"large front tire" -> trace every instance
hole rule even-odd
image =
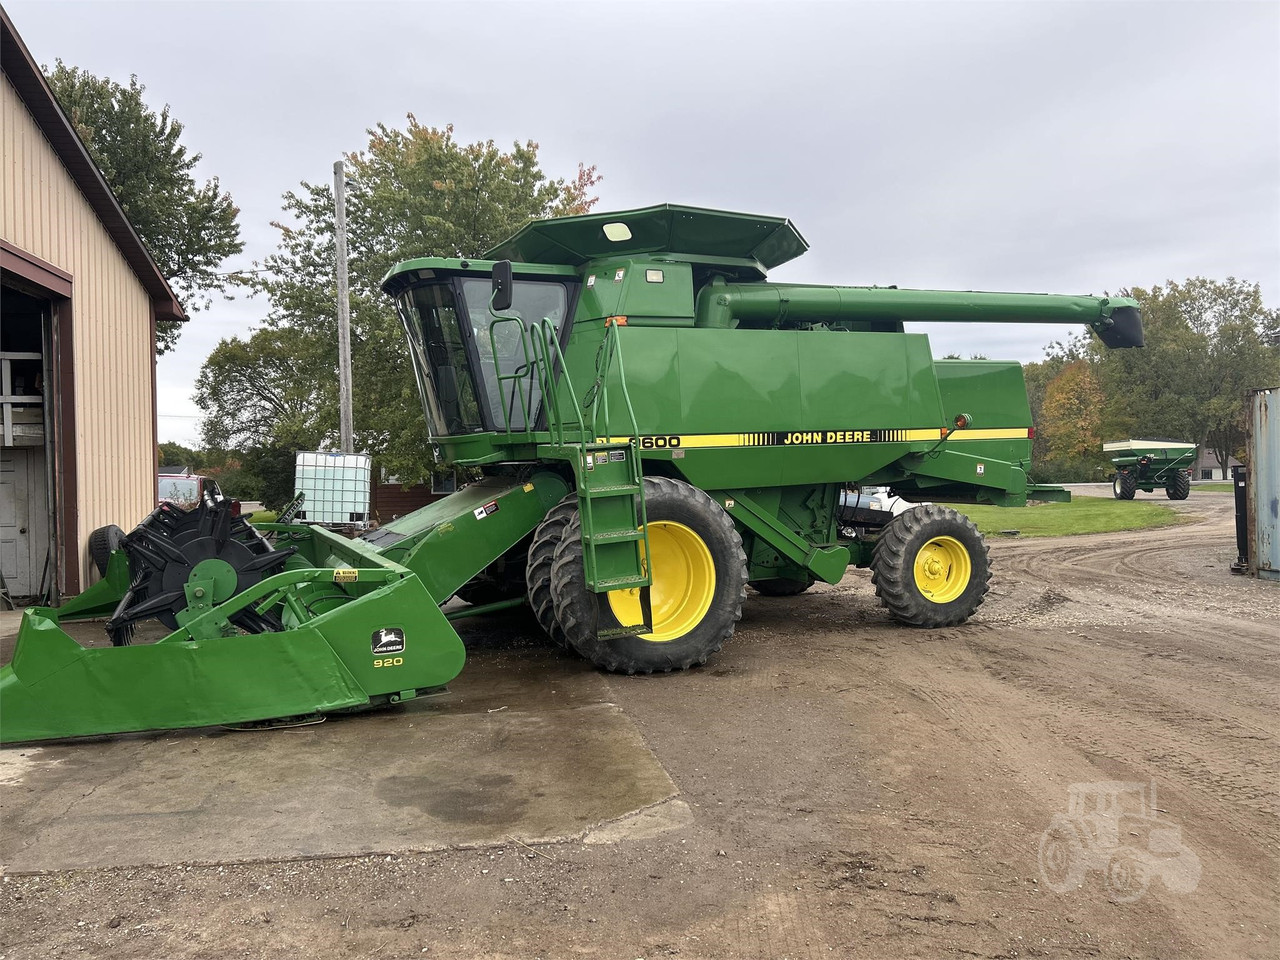
[[[745,599],[747,564],[741,538],[725,510],[702,491],[683,482],[666,478],[645,478],[644,485],[650,552],[652,632],[641,634],[612,633],[641,619],[640,590],[620,590],[597,594],[588,588],[584,574],[581,519],[576,513],[566,528],[553,562],[551,584],[556,616],[570,645],[586,659],[604,669],[629,674],[676,670],[702,664],[732,636]]]
[[[872,565],[872,579],[878,597],[894,618],[908,625],[929,628],[951,626],[967,621],[983,601],[989,587],[990,563],[987,545],[970,519],[952,509],[926,503],[901,514],[886,526],[875,546]]]

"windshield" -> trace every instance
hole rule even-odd
[[[512,308],[496,319],[488,311],[492,283],[487,279],[465,279],[462,283],[464,298],[481,363],[481,374],[494,428],[526,429],[526,409],[535,421],[541,402],[540,386],[530,362],[534,355],[529,343],[529,331],[533,324],[544,319],[551,321],[553,328],[559,332],[566,307],[566,291],[561,283],[521,281],[514,282]],[[524,375],[517,379],[499,380],[495,370],[503,376]]]
[[[182,504],[197,502],[199,495],[198,481],[194,478],[161,476],[158,481],[158,500]]]
[[[430,284],[407,291],[399,300],[400,313],[410,345],[411,357],[427,421],[433,436],[461,435],[483,429],[465,344],[459,326],[452,285],[446,284]]]
[[[547,281],[517,281],[513,288],[513,308],[496,321],[488,312],[491,284],[487,278],[467,278],[458,283],[462,298],[455,297],[455,286],[449,282],[425,284],[406,291],[397,301],[426,415],[432,436],[456,436],[484,430],[526,430],[537,417],[542,396],[533,371],[529,365],[528,326],[537,320],[549,319],[558,331],[567,311],[567,292],[563,283]],[[498,380],[499,373],[520,379]],[[508,318],[521,318],[523,324]]]

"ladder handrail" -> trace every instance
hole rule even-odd
[[[566,369],[556,330],[550,320],[544,318],[527,326],[521,318],[494,316],[489,328],[491,356],[505,431],[509,436],[512,432],[511,420],[517,396],[524,416],[524,431],[534,430],[534,399],[533,385],[536,378],[547,412],[547,424],[553,445],[562,449],[565,445],[566,424],[554,377],[557,360],[560,370]],[[495,330],[501,323],[514,323],[518,326],[524,361],[512,373],[502,374]],[[579,436],[586,436],[586,426],[576,392],[566,373],[563,383],[569,394],[578,424]],[[513,381],[514,387],[508,399],[502,385]],[[531,383],[526,397],[524,382],[526,378]]]
[[[638,490],[633,499],[636,505],[636,519],[640,533],[641,571],[647,577],[648,559],[650,552],[646,499],[643,492],[643,472],[639,454],[639,428],[627,384],[620,333],[621,325],[611,318],[606,320],[605,332],[596,356],[596,378],[584,402],[592,407],[590,440],[594,442],[601,440],[599,422],[603,416],[605,433],[604,443],[613,443],[609,413],[608,375],[616,356],[619,374],[619,383],[631,428],[631,437],[626,441],[628,446],[631,484]],[[595,571],[594,543],[584,543],[584,563],[590,575]],[[592,529],[592,503],[589,499],[585,501],[586,511],[584,530]]]
[[[596,545],[589,535],[596,528],[587,460],[594,455],[587,448],[599,440],[598,425],[603,415],[606,432],[609,428],[607,379],[616,355],[623,398],[633,434],[627,441],[630,481],[634,489],[635,518],[640,534],[638,545],[641,572],[647,578],[649,550],[647,509],[643,492],[643,474],[639,456],[638,424],[627,386],[617,324],[607,321],[605,334],[597,351],[595,381],[581,403],[569,376],[558,332],[550,320],[533,321],[527,329],[520,317],[495,318],[489,329],[493,361],[507,434],[511,433],[509,406],[514,404],[518,391],[527,430],[533,427],[533,378],[540,385],[551,445],[561,451],[572,449],[576,457],[575,476],[584,533],[583,564],[590,581],[597,570]],[[515,322],[519,328],[526,362],[509,374],[501,374],[494,328],[501,322]],[[573,421],[566,418],[558,386],[567,391],[578,432],[577,442],[565,440]],[[515,381],[510,405],[504,395],[503,383]],[[532,381],[526,402],[523,381],[527,377]],[[584,414],[589,406],[591,413],[589,435]],[[651,618],[646,601],[642,601],[647,622]],[[562,372],[561,384],[555,383],[556,368]],[[612,443],[612,434],[604,442]]]
[[[489,336],[491,348],[491,357],[497,382],[499,402],[502,408],[503,419],[507,435],[511,433],[509,406],[502,387],[505,381],[515,381],[516,389],[512,391],[511,400],[513,404],[518,390],[520,398],[521,409],[524,414],[525,430],[529,429],[532,412],[532,388],[527,403],[524,395],[523,380],[527,377],[531,378],[534,372],[529,352],[530,344],[527,330],[522,319],[518,317],[504,317],[494,316],[489,326]],[[524,353],[525,363],[518,366],[512,374],[502,374],[500,366],[495,334],[496,327],[503,323],[514,323],[518,326],[521,345]]]
[[[605,441],[611,441],[610,420],[608,413],[608,389],[607,378],[615,356],[617,360],[619,371],[619,382],[632,430],[632,436],[638,444],[638,424],[627,384],[620,337],[620,325],[611,318],[606,321],[605,333],[596,357],[596,380],[583,403],[592,407],[592,439],[600,438],[598,427],[599,420],[603,416],[606,432]]]
[[[632,429],[632,443],[638,447],[639,439],[638,423],[628,389],[620,337],[620,327],[616,324],[611,327],[614,332],[615,349],[619,370],[619,380],[623,397],[627,410]]]
[[[647,511],[647,501],[643,491],[643,473],[639,453],[639,434],[638,423],[628,389],[620,337],[620,326],[615,323],[612,327],[619,370],[619,381],[632,429],[630,444],[633,482],[641,489],[635,500],[638,506],[637,518],[642,534],[642,547],[643,551],[641,569],[647,575],[648,560],[650,547],[648,534]]]
[[[558,362],[559,369],[564,372],[563,385],[568,392],[574,414],[577,420],[580,438],[586,435],[586,426],[579,401],[567,368],[555,329],[550,320],[545,318],[533,325],[538,336],[531,338],[542,383],[544,398],[549,398],[548,430],[555,446],[564,448],[565,419],[561,408],[554,378],[553,359]]]

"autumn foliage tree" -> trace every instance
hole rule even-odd
[[[1068,462],[1085,460],[1099,451],[1102,441],[1101,435],[1103,394],[1089,364],[1081,359],[1066,365],[1047,385],[1042,410],[1042,428],[1047,437],[1048,453],[1051,459]]]
[[[431,472],[430,444],[402,330],[390,300],[379,290],[382,277],[395,263],[421,256],[476,257],[532,219],[588,212],[598,199],[591,192],[600,179],[595,167],[582,165],[568,178],[549,178],[540,167],[537,142],[527,141],[504,151],[492,141],[458,143],[451,127],[424,127],[411,114],[404,130],[380,125],[370,131],[366,148],[345,157],[355,443],[404,481],[422,480]],[[337,432],[337,353],[333,194],[329,183],[305,183],[284,196],[285,219],[274,224],[280,235],[277,251],[266,258],[251,284],[269,303],[261,328],[250,337],[223,340],[204,364],[197,385],[197,400],[209,413],[203,428],[207,444],[288,449],[321,448],[334,442]]]

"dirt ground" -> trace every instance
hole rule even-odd
[[[1176,508],[1197,520],[1185,526],[1146,533],[993,542],[994,588],[978,615],[964,627],[925,632],[894,626],[877,604],[864,571],[788,600],[751,595],[736,638],[706,668],[679,675],[608,680],[609,696],[635,724],[677,787],[688,814],[613,841],[450,849],[432,854],[83,871],[4,877],[0,887],[0,956],[149,958],[298,957],[698,958],[941,957],[1273,958],[1280,955],[1276,729],[1280,703],[1280,585],[1231,576],[1234,542],[1230,494],[1197,493]],[[1156,786],[1157,816],[1181,829],[1181,843],[1198,867],[1171,890],[1157,866],[1144,896],[1110,895],[1097,869],[1060,894],[1039,866],[1042,835],[1067,808],[1070,785],[1116,781]],[[466,623],[473,659],[545,657],[526,619],[514,616]]]

